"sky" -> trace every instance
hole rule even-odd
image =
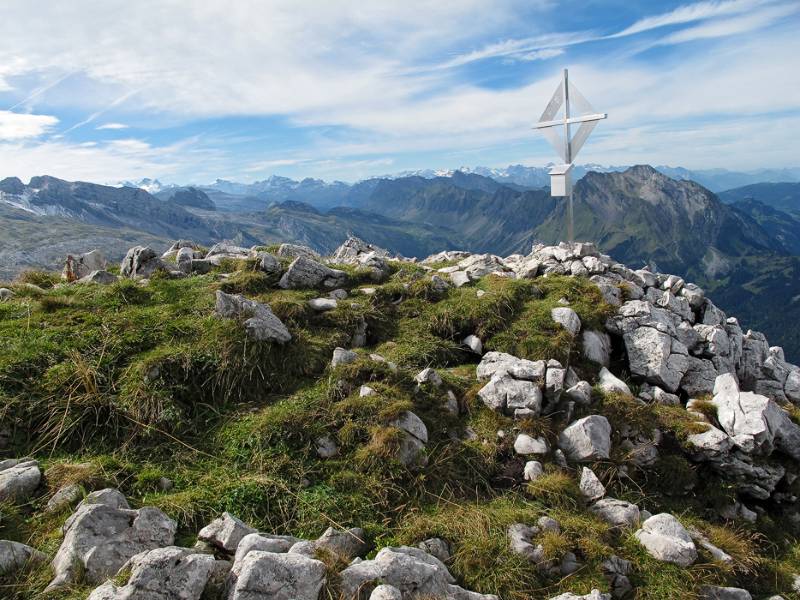
[[[0,5],[0,177],[50,174],[64,179],[103,182],[157,178],[166,183],[208,183],[218,178],[248,182],[276,175],[353,181],[376,175],[419,169],[449,169],[465,166],[544,165],[559,159],[540,133],[533,129],[564,70],[597,111],[608,113],[583,148],[577,162],[610,165],[641,164],[744,170],[800,166],[800,2],[796,0],[730,0],[687,2],[611,0],[558,1],[552,0],[235,0],[1,0]]]

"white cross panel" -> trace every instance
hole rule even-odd
[[[535,128],[541,130],[566,165],[572,163],[581,148],[599,120],[607,118],[607,113],[597,113],[594,109],[568,78],[568,70],[564,68],[562,81],[558,86]],[[560,119],[554,118],[563,105],[565,115]],[[574,136],[570,136],[572,124],[580,124]],[[572,117],[571,110],[574,106],[580,114]],[[563,135],[559,132],[558,127],[563,127]]]

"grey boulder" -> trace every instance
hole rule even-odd
[[[658,560],[675,564],[682,567],[686,567],[694,563],[698,557],[696,548],[689,533],[675,517],[667,513],[660,513],[649,518],[643,523],[641,529],[637,530],[634,535],[645,548],[649,554]]]
[[[599,500],[605,495],[606,491],[605,487],[593,471],[587,467],[583,467],[579,484],[579,488],[582,495],[588,502],[593,502]]]
[[[52,563],[55,576],[47,589],[51,589],[74,582],[80,574],[89,583],[99,583],[105,578],[113,576],[130,559],[139,553],[161,547],[172,545],[177,525],[157,508],[146,507],[136,510],[105,504],[82,503],[64,524],[64,539]]]
[[[229,592],[228,600],[316,600],[326,579],[326,568],[324,563],[301,554],[283,553],[274,553],[257,550],[248,553],[238,566],[238,575]]]
[[[585,330],[581,336],[582,349],[584,357],[605,367],[609,366],[611,350],[611,341],[608,333],[591,330]]]
[[[154,274],[157,270],[166,270],[167,266],[157,254],[149,247],[137,246],[128,250],[126,255],[121,264],[120,272],[123,277],[134,278],[148,278]]]
[[[332,269],[312,259],[301,255],[294,260],[279,281],[279,287],[286,289],[315,288],[321,287],[332,289],[339,288],[346,282],[347,274],[342,271]]]
[[[23,502],[29,499],[41,482],[41,472],[35,460],[20,460],[10,459],[0,462],[0,501],[15,502]]]
[[[147,551],[132,557],[125,566],[125,570],[130,570],[130,576],[124,585],[119,586],[109,581],[96,589],[86,600],[164,600],[170,598],[185,600],[201,600],[210,577],[219,563],[225,565],[226,561],[216,561],[212,555],[200,553],[188,549],[171,546]]]
[[[576,312],[571,308],[562,306],[551,309],[551,316],[552,320],[560,325],[574,337],[580,332],[581,326],[581,322]]]
[[[538,384],[531,381],[514,379],[506,371],[492,376],[489,382],[478,392],[478,396],[486,406],[493,410],[513,416],[516,409],[528,409],[534,416],[538,416],[542,407],[542,392]]]
[[[584,462],[608,458],[611,446],[611,427],[607,419],[600,415],[591,415],[574,422],[560,433],[558,440],[558,446],[565,454],[568,459],[578,462]]]
[[[748,591],[741,588],[714,586],[712,585],[701,586],[698,597],[702,600],[752,600],[752,596]]]
[[[598,385],[604,392],[622,394],[631,396],[632,393],[628,385],[623,381],[612,374],[606,367],[602,367],[599,373]]]
[[[42,562],[47,558],[42,552],[19,542],[4,540],[0,540],[0,576],[9,574],[24,568],[29,565]]]
[[[269,306],[246,298],[241,295],[233,295],[217,290],[216,295],[216,305],[215,310],[217,315],[224,318],[237,319],[243,321],[246,333],[253,340],[263,342],[272,342],[283,344],[291,341],[292,337],[285,325],[272,311]]]
[[[617,528],[633,528],[638,526],[640,518],[640,511],[638,506],[629,502],[612,498],[602,498],[588,509],[604,521]]]
[[[382,548],[373,559],[352,564],[340,573],[341,591],[343,600],[354,600],[362,593],[368,592],[379,584],[389,585],[399,590],[403,598],[430,597],[452,598],[456,600],[497,600],[496,596],[484,595],[467,591],[454,584],[454,579],[444,564],[438,559],[417,548],[403,546]]]
[[[224,513],[201,530],[198,534],[198,539],[207,543],[230,554],[235,553],[239,543],[245,536],[252,533],[256,533],[255,529],[249,526],[239,519],[227,512]]]

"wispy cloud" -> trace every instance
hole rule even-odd
[[[616,33],[606,37],[611,38],[616,38],[628,36],[664,27],[683,24],[720,17],[725,17],[750,11],[759,6],[766,4],[771,0],[729,0],[725,1],[708,1],[685,5],[668,12],[644,18]]]
[[[120,130],[129,128],[129,126],[125,124],[119,123],[111,122],[109,123],[105,123],[95,128],[98,130]]]
[[[706,23],[674,32],[666,36],[656,43],[660,44],[676,44],[705,39],[719,38],[743,33],[765,27],[790,15],[800,12],[800,4],[789,4],[770,7],[748,13],[737,17],[723,19]]]

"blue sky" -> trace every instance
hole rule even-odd
[[[467,166],[543,165],[557,158],[540,134],[531,130],[566,66],[573,81],[598,110],[609,113],[582,150],[579,161],[606,164],[648,163],[701,168],[749,169],[797,166],[800,147],[800,3],[795,0],[737,0],[669,2],[515,0],[359,1],[75,0],[4,0],[0,6],[0,177],[50,174],[64,178],[106,182],[153,177],[169,183],[210,182],[217,178],[251,181],[275,174],[351,181],[374,175],[422,168],[445,169]]]

